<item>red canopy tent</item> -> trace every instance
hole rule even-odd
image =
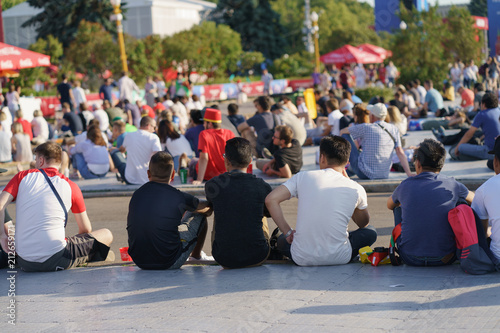
[[[17,70],[26,68],[41,67],[45,67],[50,66],[50,56],[27,50],[6,44],[0,42],[0,71],[9,70]]]
[[[320,57],[321,61],[326,64],[335,64],[358,63],[364,64],[375,63],[382,63],[383,59],[378,55],[368,52],[360,50],[350,45],[345,45],[345,46],[324,55]]]
[[[383,59],[385,60],[387,58],[392,56],[392,51],[390,51],[378,46],[366,43],[358,46],[357,48],[362,51],[368,52],[379,56]]]

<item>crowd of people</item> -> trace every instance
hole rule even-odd
[[[482,83],[474,83],[474,97],[462,83],[458,87],[468,104],[458,109],[445,109],[442,96],[429,79],[421,85],[419,79],[397,86],[397,69],[389,62],[384,81],[394,87],[394,100],[387,101],[377,95],[364,104],[346,82],[345,88],[339,73],[340,90],[319,81],[315,91],[317,109],[310,113],[303,97],[280,96],[277,101],[265,94],[254,100],[255,114],[247,119],[241,115],[237,104],[229,104],[224,113],[215,105],[204,107],[199,97],[192,94],[188,80],[180,73],[176,84],[167,89],[160,79],[147,78],[144,101],[133,94],[140,89],[126,73],[116,82],[107,78],[99,91],[104,103],[90,106],[79,84],[70,85],[65,77],[57,87],[62,107],[52,127],[37,110],[31,123],[23,119],[23,110],[6,106],[1,113],[0,135],[8,137],[10,152],[3,143],[0,152],[1,162],[31,162],[31,169],[17,173],[0,195],[0,218],[5,221],[0,240],[4,254],[8,251],[8,232],[13,225],[5,207],[13,200],[17,200],[16,228],[16,249],[21,267],[27,271],[67,269],[88,261],[103,260],[110,256],[111,232],[106,229],[92,231],[80,189],[69,179],[100,178],[113,171],[121,183],[141,185],[131,198],[127,223],[130,257],[143,269],[177,269],[189,258],[207,258],[201,250],[208,232],[206,217],[214,213],[215,224],[211,237],[213,258],[225,268],[254,267],[265,261],[270,252],[270,235],[266,217],[272,217],[282,233],[277,240],[277,251],[298,265],[305,266],[345,264],[356,258],[360,248],[373,245],[378,233],[370,224],[366,192],[351,176],[363,179],[386,179],[396,163],[408,176],[388,199],[387,208],[394,210],[395,224],[402,224],[402,236],[398,242],[404,263],[417,266],[434,266],[453,263],[456,259],[453,232],[447,222],[447,212],[463,200],[479,210],[481,218],[489,223],[493,252],[500,259],[500,236],[493,204],[484,194],[477,198],[463,185],[441,174],[446,154],[443,143],[448,143],[441,126],[460,126],[465,129],[450,152],[458,160],[487,159],[496,173],[500,173],[500,114],[497,91],[486,90]],[[404,137],[411,119],[427,118],[432,115],[443,116],[432,127],[437,140],[427,139],[417,147],[404,147]],[[194,185],[204,184],[206,200],[200,200],[171,186],[172,179],[182,173],[190,176]],[[301,171],[303,145],[317,145],[319,170]],[[296,229],[292,229],[284,217],[280,204],[293,197],[299,199]],[[263,179],[253,175],[250,166],[255,158],[256,167],[268,176],[289,179],[273,191]],[[79,227],[79,235],[65,239],[64,227],[68,208],[74,213]],[[351,218],[359,228],[353,232],[346,231]],[[118,104],[112,97],[114,86],[119,90]],[[483,192],[497,191],[488,181]],[[421,224],[421,211],[428,211],[425,224]],[[436,230],[429,239],[429,227]],[[416,196],[422,196],[422,200],[411,200]]]

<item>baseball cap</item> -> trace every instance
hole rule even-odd
[[[495,140],[494,148],[492,150],[487,153],[492,154],[493,154],[500,157],[500,136],[498,136]]]
[[[369,110],[376,118],[380,119],[384,119],[387,115],[388,114],[387,107],[382,103],[375,103],[377,104],[367,106],[367,110]]]

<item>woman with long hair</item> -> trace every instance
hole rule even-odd
[[[174,125],[171,121],[167,120],[161,120],[158,126],[158,135],[163,149],[171,154],[174,160],[174,167],[178,172],[179,164],[179,160],[181,155],[185,154],[188,158],[192,158],[193,152],[191,146],[189,142],[184,135],[180,134],[175,130]]]
[[[87,131],[87,139],[78,143],[70,150],[73,161],[73,167],[75,170],[75,176],[79,175],[76,172],[77,170],[84,179],[91,179],[104,177],[110,169],[114,169],[114,166],[107,149],[106,143],[103,138],[98,125],[91,125]]]
[[[13,135],[11,139],[12,147],[13,161],[20,162],[31,162],[33,159],[33,154],[31,148],[31,144],[29,135],[24,132],[22,124],[17,122],[12,125],[12,131]]]

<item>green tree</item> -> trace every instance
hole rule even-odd
[[[400,81],[405,82],[418,78],[422,81],[427,79],[431,79],[437,83],[445,79],[447,75],[447,71],[448,57],[447,52],[443,46],[443,41],[447,40],[449,36],[447,28],[441,17],[437,12],[437,6],[429,8],[429,12],[419,12],[414,9],[408,11],[403,5],[400,9],[400,18],[407,23],[407,29],[398,31],[394,36],[394,44],[392,48],[393,54],[392,59],[401,72]]]
[[[273,65],[270,69],[276,79],[288,78],[301,77],[306,77],[310,75],[314,70],[315,65],[314,62],[314,56],[311,54],[304,51],[301,53],[296,53],[290,56],[286,54],[278,59],[274,60]]]
[[[451,56],[447,59],[452,62],[451,55],[464,61],[473,60],[480,60],[481,55],[482,37],[484,36],[473,28],[474,20],[468,10],[464,8],[460,8],[453,6],[450,10],[447,17],[447,27],[449,32],[449,36],[444,45],[448,55]],[[476,40],[476,36],[479,36],[479,41]]]
[[[189,30],[184,31],[177,33],[172,36],[164,38],[163,43],[164,56],[168,65],[173,61],[181,62],[187,59],[190,69],[195,69],[200,72],[208,72],[217,75],[222,75],[227,72],[236,70],[236,64],[242,52],[240,35],[227,26],[206,21],[200,25],[194,26]]]
[[[254,51],[261,52],[266,58],[275,59],[285,53],[286,41],[284,37],[285,33],[285,29],[280,22],[280,16],[271,7],[269,0],[220,0],[216,9],[212,12],[210,19],[220,24],[226,24],[240,34],[242,46],[245,51]]]
[[[51,56],[50,63],[56,66],[60,64],[60,60],[63,55],[64,51],[62,43],[55,37],[49,34],[46,38],[39,38],[35,43],[31,44],[28,48],[29,50]]]
[[[2,3],[2,10],[6,10],[11,8],[17,5],[26,1],[27,0],[3,0]]]
[[[49,35],[53,35],[63,43],[64,47],[68,47],[75,38],[80,24],[83,20],[100,24],[109,32],[116,33],[116,25],[110,21],[110,17],[113,12],[113,7],[109,1],[95,0],[70,0],[66,1],[54,0],[26,0],[31,7],[44,10],[42,12],[32,17],[23,23],[22,27],[34,26],[37,33],[37,38],[44,38]]]
[[[487,0],[471,0],[468,6],[469,11],[472,15],[484,17],[488,17],[488,11]]]
[[[84,21],[83,20],[80,24],[74,40],[69,47],[65,48],[65,65],[81,73],[88,75],[89,79],[89,84],[93,89],[97,89],[99,83],[99,77],[107,68],[117,72],[121,65],[118,46],[113,40],[111,34],[104,29],[100,24]]]

